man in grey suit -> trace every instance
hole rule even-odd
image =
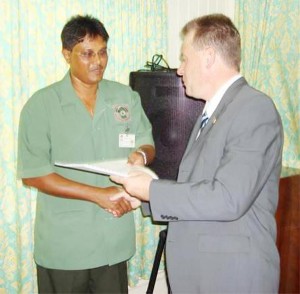
[[[132,197],[124,194],[121,195],[132,201],[132,206],[137,207],[140,200],[149,202],[150,213],[155,221],[169,221],[166,249],[167,269],[172,293],[274,293],[278,292],[279,276],[279,257],[276,245],[276,224],[274,215],[277,207],[283,140],[283,132],[280,117],[271,99],[261,92],[249,86],[245,79],[240,75],[241,49],[239,32],[228,17],[220,14],[214,14],[201,17],[187,23],[182,31],[183,41],[181,52],[181,63],[178,73],[182,78],[187,95],[207,101],[202,115],[200,115],[191,134],[189,142],[179,168],[178,178],[176,182],[162,179],[156,180],[141,172],[132,173],[128,178],[110,177],[116,182],[121,183]],[[203,116],[208,117],[201,122]]]

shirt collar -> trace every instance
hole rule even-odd
[[[71,81],[70,71],[68,71],[63,78],[59,83],[59,87],[61,88],[61,104],[64,105],[77,103],[79,98],[76,93]],[[104,96],[102,100],[105,100],[106,95],[103,95],[103,94],[107,92],[107,84],[106,80],[102,79],[99,83],[99,88],[97,92],[97,98],[98,100],[100,94]],[[109,100],[104,102],[109,104]]]
[[[222,98],[229,87],[237,80],[243,75],[240,74],[238,74],[236,75],[230,79],[224,84],[223,85],[209,101],[207,101],[203,110],[203,114],[205,111],[207,115],[209,117],[211,117],[211,116],[219,104]]]
[[[76,102],[78,98],[72,84],[70,75],[70,71],[68,71],[63,78],[58,84],[61,90],[59,91],[59,95],[61,95],[61,104],[64,105],[76,103]]]

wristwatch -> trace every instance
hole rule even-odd
[[[136,150],[136,152],[141,154],[143,156],[144,164],[145,165],[147,165],[147,156],[145,152],[140,148]]]

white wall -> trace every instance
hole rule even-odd
[[[222,13],[228,16],[233,20],[234,14],[234,4],[235,0],[171,0],[167,0],[168,6],[168,54],[166,59],[168,63],[171,68],[179,68],[179,58],[181,42],[180,37],[180,32],[183,26],[190,20],[194,18],[205,14],[214,13]]]

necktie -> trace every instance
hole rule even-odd
[[[205,126],[207,123],[209,118],[206,112],[205,111],[202,115],[200,124],[200,128],[197,135],[196,140],[197,140],[199,136],[201,131]]]
[[[200,128],[201,129],[203,129],[207,123],[209,118],[208,117],[206,112],[204,113],[203,114],[201,119]]]

